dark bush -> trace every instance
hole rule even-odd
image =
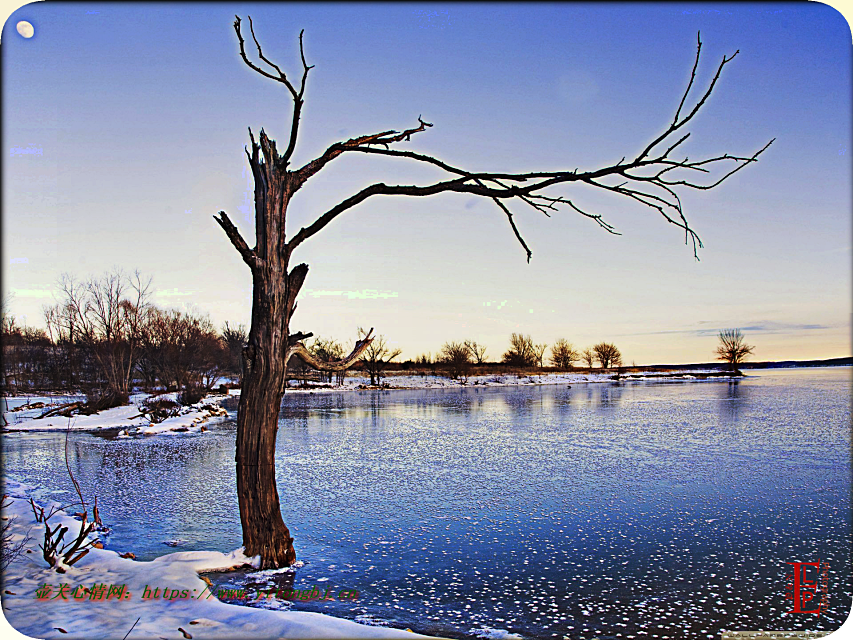
[[[147,401],[143,404],[143,409],[149,416],[153,423],[158,423],[169,417],[176,415],[180,405],[172,400],[164,398],[154,398]]]
[[[181,405],[186,406],[195,404],[201,401],[207,394],[207,390],[203,385],[193,384],[189,384],[181,391],[178,397],[178,400]]]
[[[87,400],[79,412],[84,415],[89,415],[112,408],[126,405],[130,402],[128,393],[118,392],[111,390],[98,390],[87,394]]]

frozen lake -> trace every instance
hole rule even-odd
[[[851,368],[754,370],[741,381],[643,382],[452,390],[372,391],[286,396],[279,424],[277,469],[283,513],[304,566],[295,575],[295,588],[356,589],[358,600],[297,603],[293,607],[449,637],[502,636],[506,632],[532,638],[719,637],[720,630],[787,629],[836,629],[847,618],[851,600]],[[75,474],[88,497],[97,493],[102,518],[114,528],[107,547],[148,559],[176,550],[207,549],[230,551],[241,544],[234,480],[234,419],[204,433],[131,440],[72,433],[68,449]],[[70,502],[76,499],[65,469],[63,433],[8,433],[3,436],[4,474],[64,492],[40,495]],[[829,608],[822,615],[789,613],[790,601],[784,599],[787,562],[820,560],[829,567]],[[270,588],[279,577],[237,575],[219,579],[232,585]]]

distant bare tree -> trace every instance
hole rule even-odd
[[[228,369],[230,373],[235,374],[242,380],[242,351],[247,342],[248,334],[245,325],[239,324],[232,328],[226,320],[221,334],[229,356],[229,365]]]
[[[543,343],[539,344],[533,344],[533,352],[535,359],[535,363],[540,369],[544,367],[544,355],[548,347],[547,343]]]
[[[416,357],[414,361],[415,364],[421,366],[429,366],[433,364],[433,360],[431,355],[428,351],[428,353],[422,354]]]
[[[149,292],[151,280],[143,278],[138,270],[128,276],[118,268],[99,276],[80,283],[67,273],[60,277],[61,302],[52,310],[45,313],[48,320],[60,334],[64,333],[70,342],[83,345],[92,354],[100,369],[106,383],[105,399],[113,398],[117,402],[124,400],[129,392],[137,360],[140,354],[140,344],[142,329],[149,307]]]
[[[145,372],[145,377],[150,380],[153,374],[166,388],[173,387],[182,391],[182,399],[185,404],[195,403],[214,387],[219,377],[228,366],[230,358],[226,347],[208,317],[189,312],[151,308],[141,332],[142,356],[140,360],[140,369]]]
[[[746,344],[744,337],[739,329],[728,329],[720,331],[718,338],[720,343],[715,352],[718,359],[728,363],[730,371],[737,371],[737,365],[744,361],[747,356],[753,353],[755,347]]]
[[[439,357],[440,362],[446,366],[452,378],[455,379],[466,375],[471,363],[472,355],[467,343],[447,342],[442,347]]]
[[[600,364],[601,368],[606,369],[612,366],[621,366],[621,354],[616,346],[611,343],[601,342],[592,347],[593,351]]]
[[[311,345],[309,349],[316,358],[322,362],[333,362],[341,359],[345,353],[343,345],[331,338],[325,339],[318,336]],[[343,373],[329,370],[321,370],[321,374],[330,384],[333,380],[333,376],[337,373],[339,374]],[[341,377],[341,383],[343,378]]]
[[[572,369],[574,362],[580,360],[580,354],[574,349],[573,345],[563,338],[559,338],[551,348],[551,364],[559,369],[568,370]]]
[[[592,369],[595,359],[595,353],[591,347],[587,347],[581,354],[581,360],[586,363],[588,369]]]
[[[368,372],[370,376],[370,385],[376,385],[381,378],[382,373],[392,361],[402,353],[402,349],[396,349],[392,350],[387,347],[384,335],[373,338],[371,343],[362,351],[361,361]],[[370,334],[359,327],[358,334],[361,340],[366,340]]]
[[[431,355],[432,354],[428,352],[415,357],[414,363],[417,367],[429,370],[434,377],[437,373],[437,364],[435,360]]]
[[[518,367],[531,367],[536,364],[537,358],[535,346],[530,336],[517,333],[512,333],[510,340],[510,349],[503,354],[503,361],[508,364]]]
[[[470,340],[466,340],[464,343],[470,354],[473,361],[478,365],[484,364],[485,360],[486,346],[478,344],[476,341]]]

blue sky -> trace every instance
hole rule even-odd
[[[437,350],[448,340],[477,339],[498,359],[513,332],[530,333],[538,343],[564,337],[581,348],[602,340],[616,342],[628,364],[710,361],[720,328],[742,327],[758,359],[825,358],[851,354],[851,32],[838,11],[817,3],[661,4],[96,4],[47,2],[22,6],[6,21],[2,35],[3,109],[3,292],[12,294],[10,311],[29,324],[43,327],[41,308],[52,301],[62,271],[85,277],[118,266],[153,276],[157,304],[206,311],[216,324],[249,322],[251,275],[211,216],[224,209],[253,245],[250,174],[243,150],[250,126],[286,144],[291,103],[283,86],[256,75],[240,60],[232,19],[251,15],[265,54],[292,74],[298,74],[298,32],[303,28],[310,73],[295,165],[301,166],[336,141],[366,133],[414,126],[419,115],[436,125],[403,146],[469,169],[511,171],[597,168],[638,152],[669,123],[689,77],[699,29],[704,44],[697,82],[704,87],[723,55],[740,50],[694,124],[687,155],[749,154],[777,138],[760,161],[712,191],[684,194],[686,215],[705,244],[696,262],[678,230],[644,206],[574,188],[565,192],[612,223],[623,235],[609,236],[590,221],[566,210],[548,218],[516,205],[516,221],[534,255],[529,265],[502,212],[490,201],[450,194],[428,198],[376,197],[349,211],[300,247],[294,258],[311,266],[292,328],[342,340],[354,338],[357,326],[373,326],[408,357]],[[290,204],[288,226],[291,233],[372,181],[418,185],[440,176],[395,158],[342,158],[313,178]],[[26,40],[14,31],[19,20],[32,22],[36,35]]]

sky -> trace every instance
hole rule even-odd
[[[156,305],[207,313],[217,326],[250,322],[251,274],[211,216],[224,209],[253,246],[252,182],[244,151],[250,126],[286,145],[292,103],[284,87],[255,74],[240,60],[233,15],[251,15],[265,54],[294,77],[300,72],[298,38],[301,28],[310,71],[294,167],[319,156],[331,143],[362,134],[416,126],[418,115],[435,126],[399,145],[475,171],[594,169],[636,154],[669,124],[689,78],[699,31],[704,45],[696,83],[704,89],[723,55],[739,51],[695,121],[683,152],[693,158],[726,154],[750,155],[775,138],[759,161],[712,190],[682,192],[686,215],[705,245],[696,261],[681,232],[652,210],[618,197],[572,186],[561,193],[600,214],[623,235],[613,236],[568,209],[547,217],[519,203],[512,205],[518,227],[534,254],[529,264],[503,213],[489,200],[454,193],[424,198],[377,196],[348,211],[300,247],[292,260],[310,265],[291,329],[344,341],[355,339],[357,326],[372,327],[407,358],[438,351],[446,341],[473,339],[487,346],[487,359],[500,359],[513,332],[529,333],[537,343],[566,339],[580,349],[604,340],[618,345],[627,364],[711,362],[719,330],[738,326],[755,349],[756,361],[851,356],[851,31],[843,15],[829,6],[813,3],[485,4],[42,3],[19,7],[6,21],[2,31],[3,147],[2,289],[18,322],[43,328],[43,307],[58,301],[58,278],[66,272],[83,279],[118,267],[152,276]],[[401,159],[352,154],[330,164],[298,193],[288,210],[288,233],[294,232],[369,183],[427,184],[442,174]],[[23,19],[33,24],[34,36],[24,39],[14,28]]]

